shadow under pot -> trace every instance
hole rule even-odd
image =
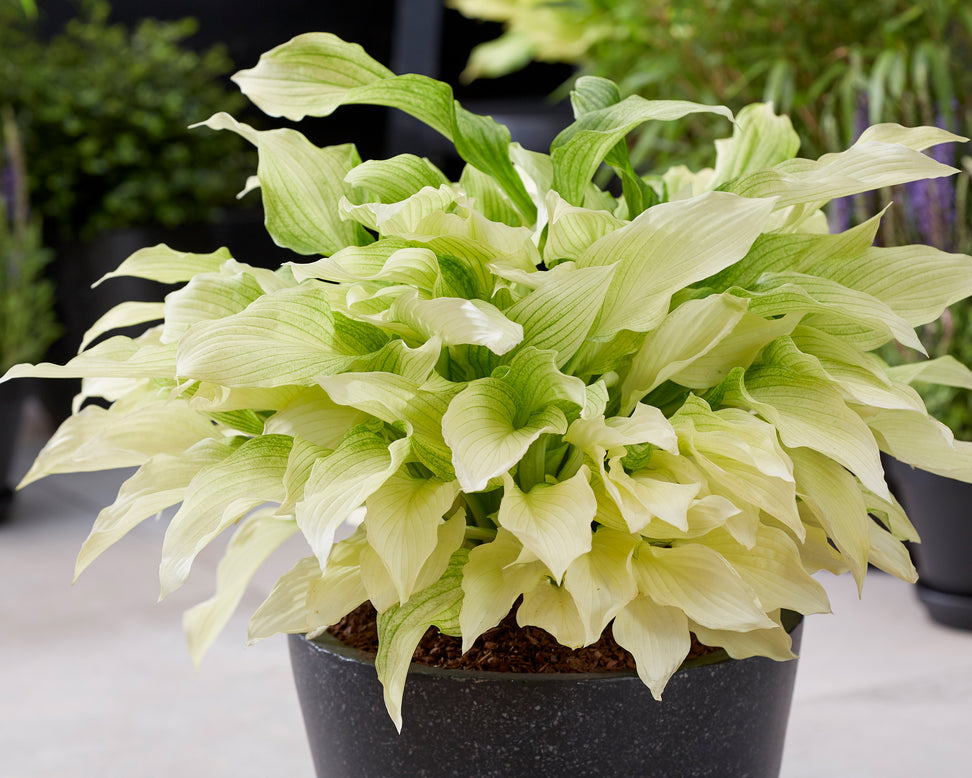
[[[390,776],[469,777],[635,775],[647,778],[676,775],[765,778],[778,776],[797,666],[796,660],[778,662],[761,657],[733,661],[722,650],[686,664],[669,680],[662,702],[656,702],[633,670],[592,673],[510,673],[440,669],[412,663],[406,683],[403,704],[404,726],[399,735],[385,709],[372,655],[349,647],[327,633],[314,640],[291,634],[290,651],[297,688],[318,778],[386,778]],[[794,652],[799,648],[803,622],[797,614],[787,614]]]

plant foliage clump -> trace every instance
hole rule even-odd
[[[221,112],[204,124],[255,144],[267,227],[276,242],[309,257],[272,271],[249,266],[224,250],[201,256],[158,246],[135,253],[113,273],[185,285],[158,304],[123,304],[94,326],[86,341],[118,327],[161,320],[136,339],[115,335],[83,351],[66,365],[15,366],[6,376],[83,377],[83,394],[112,400],[111,407],[86,406],[65,423],[38,458],[25,483],[55,472],[138,465],[113,504],[102,511],[78,558],[78,572],[140,521],[181,502],[165,533],[160,574],[163,595],[183,584],[198,553],[220,533],[236,526],[211,599],[188,612],[185,622],[193,655],[200,657],[236,606],[252,573],[285,538],[300,532],[310,553],[280,580],[250,621],[253,640],[281,632],[318,633],[368,599],[377,607],[380,645],[376,662],[389,712],[400,726],[403,686],[414,647],[431,624],[469,644],[511,612],[572,648],[595,642],[609,623],[657,698],[689,650],[690,633],[734,656],[792,657],[780,610],[825,613],[829,601],[812,572],[849,570],[860,584],[870,563],[910,581],[916,576],[903,544],[916,534],[885,483],[879,452],[939,473],[972,481],[972,448],[929,415],[909,382],[919,377],[972,384],[972,373],[950,358],[892,369],[872,352],[892,340],[922,352],[914,330],[972,291],[972,258],[919,245],[883,249],[872,244],[881,217],[832,235],[820,209],[831,199],[955,172],[922,151],[959,138],[935,127],[872,126],[850,149],[814,160],[795,158],[799,143],[788,119],[757,103],[738,112],[687,102],[622,98],[613,82],[591,77],[578,80],[572,98],[576,118],[543,154],[512,144],[507,128],[461,108],[447,85],[422,76],[393,74],[356,46],[317,32],[275,48],[234,80],[264,112],[296,121],[354,103],[390,105],[411,113],[452,141],[467,164],[457,182],[414,154],[362,162],[351,144],[318,149],[294,129],[259,131]],[[639,177],[630,163],[624,138],[639,125],[707,114],[732,120],[733,135],[718,142],[715,168]],[[603,162],[622,180],[618,197],[591,183]]]

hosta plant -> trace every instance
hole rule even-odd
[[[141,336],[103,338],[65,365],[16,366],[5,376],[84,377],[78,409],[41,452],[25,483],[55,472],[138,466],[100,515],[77,560],[78,573],[140,521],[178,503],[165,535],[160,573],[163,596],[183,584],[198,553],[220,533],[233,529],[213,598],[189,611],[184,622],[197,659],[224,625],[255,569],[290,535],[303,534],[309,554],[281,578],[252,618],[249,637],[320,632],[366,600],[377,608],[380,645],[375,662],[389,712],[400,726],[403,686],[414,647],[430,624],[469,645],[509,613],[574,648],[595,642],[608,624],[657,698],[689,650],[690,634],[735,656],[792,657],[780,611],[827,612],[827,595],[811,573],[850,571],[860,586],[869,563],[910,581],[916,576],[903,545],[915,533],[885,484],[879,452],[939,473],[972,480],[972,449],[929,416],[909,380],[968,380],[969,372],[951,358],[891,369],[871,352],[892,340],[921,353],[915,330],[972,291],[972,258],[921,246],[873,247],[880,215],[844,233],[829,234],[820,208],[833,198],[955,172],[921,151],[957,138],[941,129],[875,125],[849,149],[813,160],[794,158],[799,144],[788,120],[760,104],[739,111],[678,101],[622,100],[609,80],[582,78],[572,96],[576,118],[544,155],[513,145],[505,128],[456,104],[447,85],[416,75],[396,76],[359,48],[327,34],[308,34],[274,49],[234,80],[265,113],[298,121],[354,102],[390,105],[411,113],[451,140],[467,165],[457,182],[412,154],[362,162],[352,144],[318,149],[294,129],[257,130],[221,113],[204,122],[211,129],[237,133],[256,146],[267,228],[277,243],[308,257],[270,272],[223,251],[193,256],[161,245],[139,251],[112,273],[185,284],[159,304],[124,303],[95,325],[85,344],[121,325],[151,324]],[[706,113],[734,120],[732,136],[718,143],[716,168],[638,177],[626,157],[625,135],[640,125]],[[617,194],[597,189],[590,180],[602,163],[617,171]],[[103,397],[111,406],[83,405],[87,397]]]

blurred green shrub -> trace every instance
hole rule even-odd
[[[53,284],[43,276],[44,267],[50,259],[50,250],[43,248],[39,218],[30,212],[27,192],[26,165],[18,129],[11,110],[6,106],[0,113],[0,373],[16,363],[38,361],[59,332],[53,313]]]
[[[0,0],[0,104],[8,104],[23,119],[25,152],[30,161],[30,194],[55,240],[88,239],[99,232],[129,226],[154,225],[170,226],[214,219],[222,209],[232,205],[254,161],[244,144],[203,130],[189,131],[187,126],[220,110],[237,111],[245,104],[242,96],[226,88],[233,65],[221,46],[198,54],[183,43],[198,27],[192,18],[169,23],[145,19],[133,29],[109,22],[110,6],[102,0],[83,0],[80,15],[47,41],[39,36],[36,21],[25,14],[18,0]]]

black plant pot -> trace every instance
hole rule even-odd
[[[385,709],[373,662],[367,655],[326,635],[311,642],[302,636],[290,636],[290,651],[297,687],[318,778],[385,778],[399,776],[439,778],[533,776],[702,776],[766,778],[778,775],[797,666],[796,661],[778,662],[763,658],[721,661],[682,668],[669,682],[662,702],[656,702],[634,672],[586,674],[523,674],[444,670],[413,664],[405,687],[402,734],[398,734]],[[791,632],[795,651],[799,647],[802,622]]]
[[[896,494],[919,533],[922,542],[910,546],[919,577],[916,591],[934,621],[953,627],[972,630],[972,485],[916,469],[895,460],[886,460],[885,464]]]
[[[23,388],[22,381],[10,381],[0,385],[0,524],[5,520],[13,499],[13,485],[10,480],[12,463],[20,425],[23,405]]]

